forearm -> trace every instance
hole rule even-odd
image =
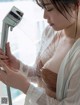
[[[28,91],[30,84],[26,79],[23,83],[23,85],[21,85],[20,89],[25,95],[27,91]]]
[[[31,67],[22,63],[21,61],[20,63],[20,70],[30,82],[31,82],[38,85],[40,87],[42,87],[42,80],[40,76],[40,72],[36,72],[40,70],[36,70],[36,67]]]
[[[35,76],[35,68],[24,64],[21,62],[20,63],[20,67],[19,68],[22,73],[27,77],[30,77]]]

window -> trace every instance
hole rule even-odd
[[[2,28],[2,21],[3,19],[12,7],[12,6],[16,6],[17,7],[24,12],[24,16],[20,23],[15,27],[14,28],[12,32],[11,31],[9,32],[8,41],[10,42],[11,50],[14,55],[15,56],[23,62],[24,64],[33,65],[35,61],[37,50],[36,52],[37,45],[41,37],[42,33],[42,32],[47,24],[46,23],[43,19],[43,12],[41,8],[37,6],[38,5],[33,2],[35,0],[0,0],[0,29]],[[13,102],[14,105],[23,105],[24,101],[24,97],[25,97],[23,93],[22,95],[22,92],[16,89],[11,88],[11,91]],[[1,82],[2,85],[0,85],[1,86],[0,89],[2,92],[2,94],[0,91],[0,94],[5,95],[7,94],[7,91],[5,94],[4,90],[6,91],[6,88],[3,88],[3,91],[2,89],[3,85]],[[12,2],[13,1],[15,2]],[[3,8],[4,7],[6,8]]]

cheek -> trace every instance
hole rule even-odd
[[[55,26],[54,28],[56,28],[58,30],[64,29],[65,28],[69,26],[69,24],[70,26],[72,22],[68,21],[64,16],[58,13],[59,14],[56,14],[52,15],[51,22],[52,20]]]
[[[60,27],[66,27],[71,23],[65,18],[57,17],[55,22],[57,22],[55,24]]]

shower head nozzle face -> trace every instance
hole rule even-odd
[[[21,20],[23,16],[23,12],[19,10],[19,9],[14,6],[13,6],[9,13],[7,14],[3,20],[3,22],[9,25],[10,26],[15,27]]]

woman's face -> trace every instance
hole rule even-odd
[[[68,19],[65,18],[58,10],[51,4],[50,0],[44,0],[44,2],[46,9],[44,9],[44,18],[47,19],[47,21],[51,27],[52,26],[54,28],[54,30],[57,30],[58,31],[59,30],[65,29],[69,27],[74,24],[76,19],[75,19],[76,18],[76,15],[75,15],[75,10],[72,10],[72,12],[69,9],[70,15],[67,12],[66,15]],[[70,16],[70,15],[72,15]]]

